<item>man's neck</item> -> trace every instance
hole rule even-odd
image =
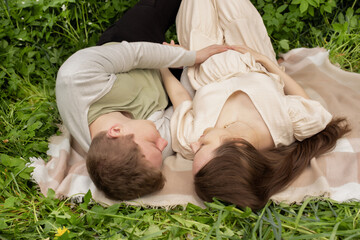
[[[94,122],[89,125],[90,134],[92,140],[99,132],[106,131],[116,124],[126,124],[127,122],[132,120],[131,115],[125,112],[112,112],[99,116]]]

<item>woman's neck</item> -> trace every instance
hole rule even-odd
[[[254,124],[250,124],[245,122],[241,120],[237,120],[232,122],[225,125],[224,124],[224,128],[231,132],[231,136],[234,138],[241,138],[247,141],[253,145],[258,150],[261,144],[260,140],[260,136],[261,134],[257,131],[254,129],[258,129],[256,125],[255,127]]]
[[[271,135],[267,126],[251,100],[247,94],[241,91],[237,91],[230,96],[227,100],[222,109],[217,120],[215,127],[223,128],[224,127],[230,128],[231,131],[234,131],[233,138],[242,138],[252,144],[255,148],[260,150],[264,149],[268,149],[275,146]]]

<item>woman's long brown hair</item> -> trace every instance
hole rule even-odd
[[[225,143],[215,150],[215,157],[204,166],[195,176],[195,189],[200,198],[206,201],[211,201],[215,197],[226,202],[232,203],[240,207],[249,207],[255,210],[261,209],[272,196],[285,188],[308,167],[312,158],[317,157],[331,150],[335,145],[337,140],[351,130],[345,118],[336,118],[329,123],[324,130],[315,135],[300,142],[296,141],[288,146],[284,146],[265,151],[257,151],[249,142],[242,140],[233,140]]]

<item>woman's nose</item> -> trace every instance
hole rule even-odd
[[[208,127],[210,128],[206,128],[203,133],[203,135],[205,135],[214,128],[212,127]]]
[[[200,142],[196,141],[198,142],[194,142],[190,144],[191,150],[192,148],[193,153],[195,153],[199,150],[201,145]]]

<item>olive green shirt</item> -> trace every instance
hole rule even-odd
[[[99,117],[104,114],[116,111],[119,111],[131,113],[134,119],[147,119],[150,115],[156,111],[165,109],[168,104],[168,99],[162,84],[160,72],[156,69],[136,69],[128,72],[117,74],[117,78],[109,92],[97,101],[91,105],[88,114],[88,121],[89,125]]]

